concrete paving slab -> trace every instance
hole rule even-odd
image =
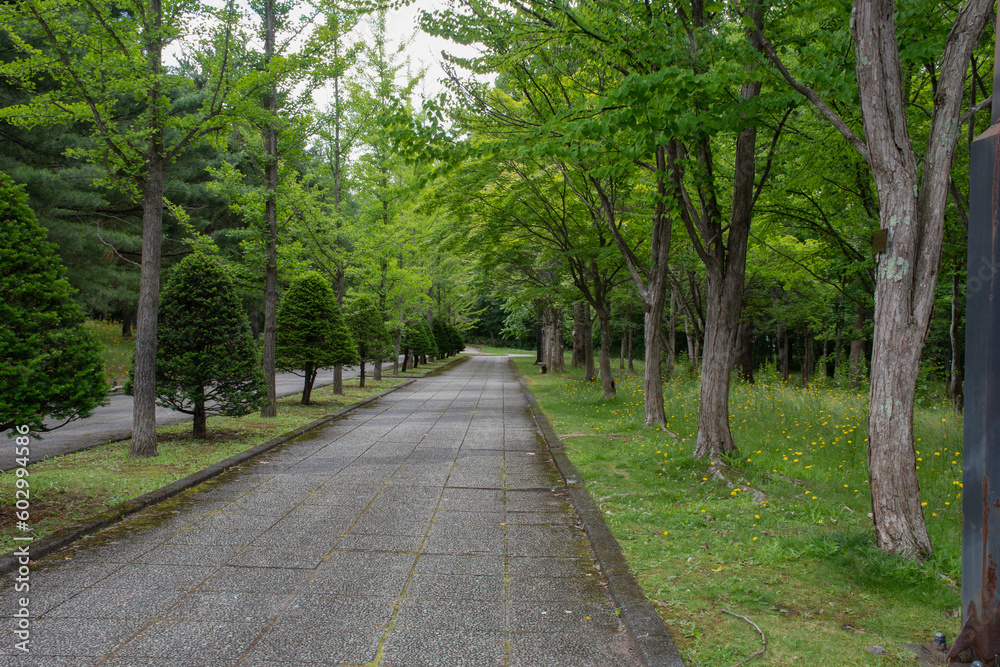
[[[603,584],[588,545],[535,427],[519,382],[504,358],[478,357],[444,374],[423,379],[169,503],[169,509],[150,508],[65,552],[55,554],[32,566],[32,654],[15,656],[12,641],[0,647],[0,667],[14,659],[20,664],[184,667],[374,665],[379,667],[557,665],[561,667],[636,667],[640,663]],[[3,612],[15,606],[9,577],[0,589]]]

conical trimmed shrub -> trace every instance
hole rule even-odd
[[[358,351],[350,331],[338,306],[332,289],[327,280],[317,272],[309,272],[296,279],[286,292],[278,309],[277,320],[276,364],[279,369],[303,373],[305,380],[301,404],[309,405],[314,380],[319,369],[340,365],[350,365],[358,362]]]
[[[194,416],[194,437],[207,437],[206,417],[210,414],[243,415],[260,408],[268,400],[259,349],[253,340],[248,319],[233,282],[219,260],[207,254],[195,253],[185,258],[172,269],[161,295],[158,314],[156,374],[156,389],[159,404]]]
[[[107,385],[99,343],[84,326],[84,311],[72,298],[73,290],[63,276],[65,270],[60,264],[54,245],[47,241],[45,229],[39,225],[23,190],[5,174],[0,173],[0,328],[0,433],[23,425],[34,431],[46,431],[72,420],[89,416],[94,408],[107,402]],[[42,421],[50,419],[49,427]]]

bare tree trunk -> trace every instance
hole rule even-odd
[[[194,402],[193,425],[193,437],[199,439],[204,439],[208,437],[207,422],[207,418],[204,394],[204,386],[198,386],[197,395]]]
[[[365,362],[362,358],[359,363],[360,364],[359,369],[359,387],[364,389],[365,385]]]
[[[305,362],[304,375],[304,380],[302,396],[300,401],[302,405],[310,405],[312,387],[316,373],[313,362]]]
[[[268,399],[261,411],[261,416],[266,418],[277,417],[277,402],[275,377],[277,290],[277,210],[278,162],[278,132],[276,127],[277,95],[276,83],[269,84],[265,105],[269,117],[263,132],[265,160],[266,194],[264,215],[267,230],[265,276],[265,309],[263,363]],[[274,0],[265,0],[265,66],[273,60],[275,45],[275,13]]]
[[[562,315],[560,310],[556,308],[547,309],[548,323],[548,347],[547,345],[548,359],[547,364],[549,372],[561,372],[565,370],[562,336]]]
[[[132,311],[127,307],[123,309],[122,318],[122,337],[125,338],[131,336],[132,330]]]
[[[572,366],[577,367],[581,367],[586,365],[585,337],[589,332],[585,327],[585,320],[589,320],[584,311],[586,305],[583,301],[579,301],[574,304],[573,354],[572,352]]]
[[[711,268],[707,271],[705,348],[702,360],[699,417],[695,457],[717,461],[721,454],[729,454],[737,451],[729,427],[729,394],[732,365],[731,349],[735,346],[738,320],[741,311],[744,271],[735,270],[732,265],[724,278]],[[730,229],[730,258],[734,250],[734,230]],[[742,248],[744,262],[746,247],[745,242]]]
[[[953,406],[953,413],[957,416],[962,413],[964,405],[964,399],[962,369],[962,354],[959,345],[958,327],[960,306],[959,275],[957,269],[953,274],[950,334],[952,353],[950,390]]]
[[[143,200],[143,230],[139,298],[137,313],[135,344],[133,426],[129,452],[131,456],[154,457],[158,455],[156,436],[155,411],[156,392],[155,387],[155,372],[158,308],[160,286],[162,210],[164,182],[164,170],[157,139],[151,139],[148,160],[149,175],[144,185]]]
[[[373,374],[373,381],[381,381],[382,377],[383,369],[383,363],[381,358],[374,363]]]
[[[609,400],[615,397],[616,391],[616,387],[611,366],[610,356],[611,340],[610,304],[605,303],[603,308],[598,310],[598,317],[601,334],[601,349],[599,361],[604,400]]]

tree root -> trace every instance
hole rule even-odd
[[[758,651],[752,654],[743,660],[731,666],[732,667],[738,667],[748,662],[754,658],[764,654],[767,645],[765,635],[758,625],[745,616],[733,613],[733,612],[723,609],[722,612],[743,620],[755,628],[760,635],[762,642],[762,648]]]

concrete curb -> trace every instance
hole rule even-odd
[[[512,360],[511,365],[517,373],[521,387],[527,398],[529,407],[557,468],[572,498],[574,506],[605,576],[612,598],[621,610],[621,617],[635,643],[640,658],[647,667],[686,667],[665,625],[640,587],[629,569],[620,547],[606,523],[600,510],[585,487],[581,476],[566,455],[562,444],[546,416],[542,412]]]
[[[87,535],[92,534],[124,519],[132,514],[168,499],[183,491],[222,474],[232,467],[241,464],[274,448],[287,443],[311,430],[339,419],[358,408],[371,403],[420,379],[451,368],[464,362],[469,357],[457,357],[445,365],[367,398],[252,448],[236,454],[231,457],[158,489],[123,503],[109,510],[63,529],[35,542],[26,542],[30,547],[30,557],[32,561],[59,550]],[[0,575],[6,574],[17,569],[19,565],[17,551],[12,551],[0,556]]]

